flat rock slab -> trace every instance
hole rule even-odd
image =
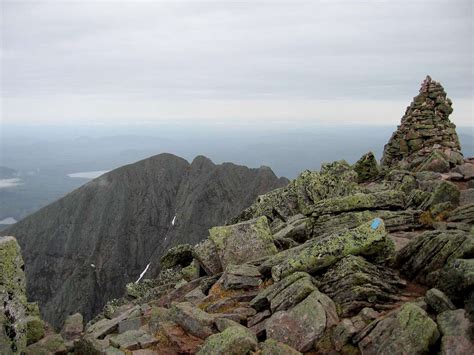
[[[149,334],[142,330],[129,330],[110,339],[110,343],[115,347],[125,350],[137,350],[141,348],[145,349],[157,344],[158,340],[153,337]]]
[[[176,323],[189,333],[202,339],[204,339],[216,332],[214,324],[215,319],[216,318],[196,307],[191,302],[183,302],[181,303],[173,303],[170,316],[172,321]]]
[[[253,265],[247,264],[243,264],[241,265],[228,265],[222,277],[222,284],[224,289],[244,289],[253,288],[259,286],[262,282],[262,276],[257,267]]]
[[[298,271],[312,273],[329,266],[348,255],[364,255],[368,256],[378,254],[389,247],[393,247],[393,242],[389,240],[382,220],[377,218],[367,223],[363,224],[357,228],[349,230],[344,230],[320,240],[311,240],[299,247],[295,248],[296,253],[289,250],[285,258],[271,269],[273,279],[277,281],[286,276]]]

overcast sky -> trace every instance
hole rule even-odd
[[[427,73],[442,83],[454,103],[453,119],[456,124],[474,126],[473,105],[473,0],[319,1],[134,1],[76,1],[60,0],[40,1],[0,0],[2,5],[1,32],[1,85],[2,123],[87,123],[187,121],[227,124],[258,124],[358,123],[397,124]]]

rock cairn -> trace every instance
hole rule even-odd
[[[459,141],[454,125],[449,119],[449,115],[453,112],[452,103],[441,84],[427,76],[421,86],[419,94],[415,97],[402,118],[401,123],[385,146],[381,164],[383,168],[392,168],[398,166],[402,168],[420,171],[429,170],[440,172],[447,172],[450,167],[463,162],[463,158]]]

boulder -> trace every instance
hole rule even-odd
[[[335,350],[341,351],[345,345],[349,343],[351,339],[358,331],[351,320],[346,318],[344,319],[336,326],[331,334],[331,341],[334,346]]]
[[[292,253],[288,253],[283,260],[279,262],[271,268],[273,279],[277,281],[286,276],[298,271],[302,271],[310,273],[326,268],[337,262],[345,256],[350,255],[380,256],[380,254],[388,249],[393,249],[393,242],[387,238],[387,234],[382,220],[377,218],[354,229],[341,231],[322,239],[308,241],[300,247],[294,249]]]
[[[149,334],[142,330],[129,330],[125,332],[110,338],[111,345],[117,348],[124,350],[128,350],[132,351],[134,350],[150,348],[158,343],[158,339],[156,339]]]
[[[425,301],[437,314],[446,311],[451,310],[455,310],[456,308],[449,298],[441,291],[435,288],[432,288],[426,292],[425,297]]]
[[[358,183],[372,181],[376,179],[379,173],[378,165],[374,155],[372,152],[368,152],[361,157],[354,165],[354,170],[357,174]]]
[[[221,263],[224,268],[232,264],[242,264],[265,256],[269,256],[278,253],[273,241],[272,236],[266,217],[260,217],[255,219],[237,224],[228,226],[215,227],[209,230],[210,235],[210,239],[216,247]]]
[[[279,342],[273,339],[268,339],[264,342],[259,344],[259,348],[261,351],[261,355],[301,355],[301,353],[300,352],[281,342]]]
[[[271,338],[286,344],[301,352],[308,351],[313,346],[314,342],[322,337],[326,329],[337,323],[337,318],[335,305],[328,297],[316,290],[309,295],[300,303],[288,311],[280,311],[273,314],[265,323],[265,327],[267,338]]]
[[[372,307],[376,309],[384,309],[391,308],[393,303],[399,302],[401,299],[400,294],[406,283],[401,280],[394,271],[386,267],[374,265],[359,256],[349,255],[330,267],[318,280],[318,285],[319,289],[330,297],[338,306],[339,315],[345,317],[354,315],[362,309],[366,307]]]
[[[236,265],[228,265],[221,279],[224,289],[245,289],[254,288],[258,286],[262,283],[262,276],[257,267],[253,265],[248,264]]]
[[[222,266],[218,255],[217,250],[214,244],[210,239],[206,239],[194,247],[194,256],[199,264],[206,273],[208,275],[214,275],[218,274],[222,272]]]
[[[270,305],[273,299],[282,293],[294,283],[302,279],[309,281],[311,280],[311,276],[304,272],[295,272],[286,277],[279,281],[274,283],[261,291],[258,294],[255,298],[251,300],[250,305],[258,311],[262,311],[266,308],[270,308]],[[304,298],[308,295],[306,294],[303,298]],[[276,305],[275,301],[273,305]],[[302,300],[301,298],[298,302]]]
[[[202,339],[204,339],[216,332],[214,324],[215,317],[205,312],[188,302],[183,302],[181,303],[174,303],[171,308],[171,312],[170,316],[171,320],[182,327],[187,332]]]
[[[256,350],[258,344],[256,336],[249,330],[242,326],[232,326],[227,328],[222,332],[208,337],[203,345],[197,354],[200,355],[240,355],[249,353],[251,351]]]
[[[363,355],[367,354],[385,354],[389,355],[420,354],[430,353],[430,349],[436,342],[439,337],[439,332],[436,324],[423,309],[411,303],[407,303],[395,311],[384,317],[380,318],[367,326],[355,339],[358,343],[359,349]]]
[[[193,258],[193,247],[188,244],[181,244],[167,250],[161,258],[160,263],[161,269],[168,269],[172,268],[176,266],[186,267],[192,262]]]
[[[405,195],[402,191],[394,190],[372,193],[357,193],[350,195],[341,197],[329,198],[316,203],[309,207],[309,212],[313,213],[314,216],[329,214],[337,214],[345,212],[361,210],[377,210],[392,209],[396,210],[405,208]]]
[[[416,171],[431,171],[440,173],[444,173],[448,172],[450,168],[450,164],[448,160],[444,154],[439,151],[435,150],[426,158],[422,161],[416,169]]]
[[[468,233],[457,230],[448,230],[446,231],[428,231],[421,234],[413,239],[403,248],[397,252],[394,262],[394,266],[399,269],[410,278],[425,283],[428,274],[439,269],[443,268],[446,263],[457,258],[461,258],[465,255],[472,255],[474,248],[474,238]]]
[[[474,259],[470,258],[462,259],[451,259],[443,268],[432,273],[427,278],[428,283],[438,288],[446,293],[453,302],[461,304],[471,301],[470,294],[474,288]]]
[[[44,322],[37,316],[29,316],[26,318],[27,328],[27,345],[33,344],[43,338],[45,334],[45,329]]]
[[[66,354],[67,351],[64,340],[60,334],[50,334],[39,341],[27,347],[26,352],[27,355],[48,354]]]
[[[466,180],[474,179],[474,164],[470,163],[466,163],[459,165],[454,168],[453,171],[458,173],[462,175]]]
[[[9,236],[5,237],[0,237],[0,353],[20,353],[25,351],[27,344],[27,327],[26,314],[27,310],[26,285],[24,270],[24,265],[19,246],[15,238]]]
[[[83,324],[83,317],[80,313],[76,313],[67,317],[61,331],[61,334],[66,341],[74,340],[75,339],[79,337],[82,333],[84,329]]]
[[[438,314],[437,319],[436,318],[441,336],[441,349],[440,354],[444,355],[453,354],[470,354],[474,348],[474,344],[471,337],[473,331],[472,326],[463,309],[459,309],[457,310],[448,310]]]

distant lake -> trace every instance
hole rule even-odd
[[[94,171],[82,172],[72,173],[68,174],[69,177],[74,178],[93,179],[98,177],[110,171],[111,170],[101,170],[99,171]]]
[[[2,220],[0,220],[0,225],[9,225],[17,223],[17,220],[15,218],[11,217],[8,217]]]
[[[20,183],[22,183],[20,179],[16,178],[11,178],[13,179],[0,179],[0,189],[3,188],[10,188],[15,187],[22,184]]]

